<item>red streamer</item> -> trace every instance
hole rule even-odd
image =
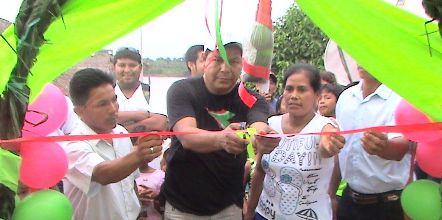
[[[243,103],[250,108],[254,105],[257,100],[257,98],[249,93],[245,87],[244,86],[243,82],[241,82],[239,86],[238,91],[240,97]]]
[[[225,133],[235,133],[239,131],[214,131],[192,132],[183,132],[161,131],[155,131],[151,132],[145,132],[113,134],[78,135],[52,136],[19,138],[6,140],[0,140],[0,144],[5,144],[29,142],[47,142],[76,141],[85,140],[106,139],[130,137],[138,137],[151,135],[170,136],[197,134],[218,132]],[[442,131],[442,122],[437,122],[433,123],[413,124],[407,125],[385,126],[379,126],[333,132],[322,132],[300,133],[278,134],[255,134],[260,136],[272,138],[281,137],[300,135],[318,135],[347,134],[374,131],[389,133],[415,132],[424,131]],[[242,130],[242,132],[247,132],[246,130]]]
[[[256,77],[268,80],[269,78],[270,73],[270,69],[266,67],[255,65],[253,65],[247,62],[247,60],[243,59],[242,63],[244,72],[245,72],[250,75]]]
[[[259,23],[264,25],[268,27],[271,31],[272,29],[271,10],[271,0],[260,0],[258,4],[258,7],[255,20]]]

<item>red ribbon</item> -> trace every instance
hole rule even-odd
[[[357,133],[374,131],[388,133],[402,133],[428,131],[441,131],[441,138],[442,136],[442,122],[437,122],[433,123],[429,123],[415,124],[405,125],[383,126],[370,127],[364,128],[347,130],[343,131],[329,132],[319,132],[301,133],[279,134],[264,134],[266,135],[256,134],[258,135],[268,137],[282,137],[300,135],[327,135],[340,134],[340,135]]]
[[[49,142],[72,141],[104,139],[147,136],[150,135],[171,136],[197,134],[218,132],[223,133],[235,133],[239,131],[211,131],[189,132],[154,131],[152,132],[122,133],[123,134],[106,134],[84,135],[75,135],[55,136],[33,137],[20,138],[5,140],[0,140],[0,144],[5,144],[29,142]],[[427,131],[442,131],[442,122],[436,122],[432,123],[414,124],[407,125],[385,126],[379,126],[348,130],[344,131],[328,132],[293,133],[285,134],[255,134],[260,136],[272,138],[281,137],[300,135],[324,135],[341,134],[339,135],[373,131],[388,133],[416,132]],[[245,129],[241,132],[247,132]]]

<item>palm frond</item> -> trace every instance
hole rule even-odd
[[[15,51],[17,55],[17,62],[12,71],[5,90],[0,98],[0,139],[11,139],[20,137],[29,100],[30,89],[26,84],[28,75],[31,74],[30,70],[35,62],[40,47],[48,41],[44,37],[44,33],[52,22],[59,16],[61,16],[62,7],[68,0],[24,0],[21,5],[19,12],[16,18],[15,27],[16,35],[18,40]],[[10,203],[14,198],[14,193],[11,193],[6,186],[0,184],[0,218],[9,219],[13,212],[15,202]]]
[[[0,118],[2,121],[2,126],[0,126],[0,139],[8,139],[20,137],[30,93],[30,91],[26,84],[28,74],[31,74],[30,70],[36,60],[39,49],[47,41],[44,37],[44,33],[55,18],[61,15],[61,9],[67,0],[27,0],[23,1],[16,19],[15,26],[16,35],[18,40],[16,46],[17,62],[11,73],[9,80],[0,100]]]

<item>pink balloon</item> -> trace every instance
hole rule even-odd
[[[57,142],[30,142],[28,143],[24,142],[20,149],[22,160],[20,171],[20,180],[26,185],[32,188],[39,189],[49,188],[57,184],[66,174],[68,166],[67,155]]]
[[[432,123],[431,119],[423,113],[411,105],[405,100],[402,100],[399,104],[396,109],[395,116],[395,120],[397,125],[408,125],[413,124]],[[420,131],[418,132],[402,132],[406,139],[412,140],[418,142],[433,142],[437,140],[442,138],[442,131]]]
[[[23,137],[38,136],[45,136],[59,128],[63,124],[66,119],[67,115],[67,103],[64,95],[60,89],[55,86],[51,84],[47,84],[40,95],[28,106],[28,110],[25,116],[25,122],[23,128]]]
[[[423,170],[430,175],[436,177],[441,178],[442,176],[442,140],[441,140],[437,142],[427,143],[419,143],[416,154],[416,159],[421,169]]]

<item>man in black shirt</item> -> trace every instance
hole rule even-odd
[[[232,131],[240,129],[239,122],[245,122],[252,127],[256,128],[259,133],[266,133],[273,132],[266,124],[269,112],[267,103],[264,98],[255,94],[257,101],[250,109],[241,100],[238,93],[238,86],[237,82],[242,68],[242,48],[240,43],[232,42],[225,45],[228,58],[228,63],[224,61],[217,50],[206,52],[207,58],[204,70],[204,76],[185,79],[174,83],[170,88],[167,95],[168,112],[171,129],[176,132],[182,131],[203,132],[199,134],[173,136],[171,147],[171,157],[162,190],[166,200],[165,219],[194,219],[202,216],[219,219],[241,219],[244,190],[242,183],[246,158],[246,146],[248,141],[240,138]],[[255,136],[252,141],[258,152],[267,153],[273,150],[277,145],[280,139]],[[205,131],[225,131],[209,133]]]

